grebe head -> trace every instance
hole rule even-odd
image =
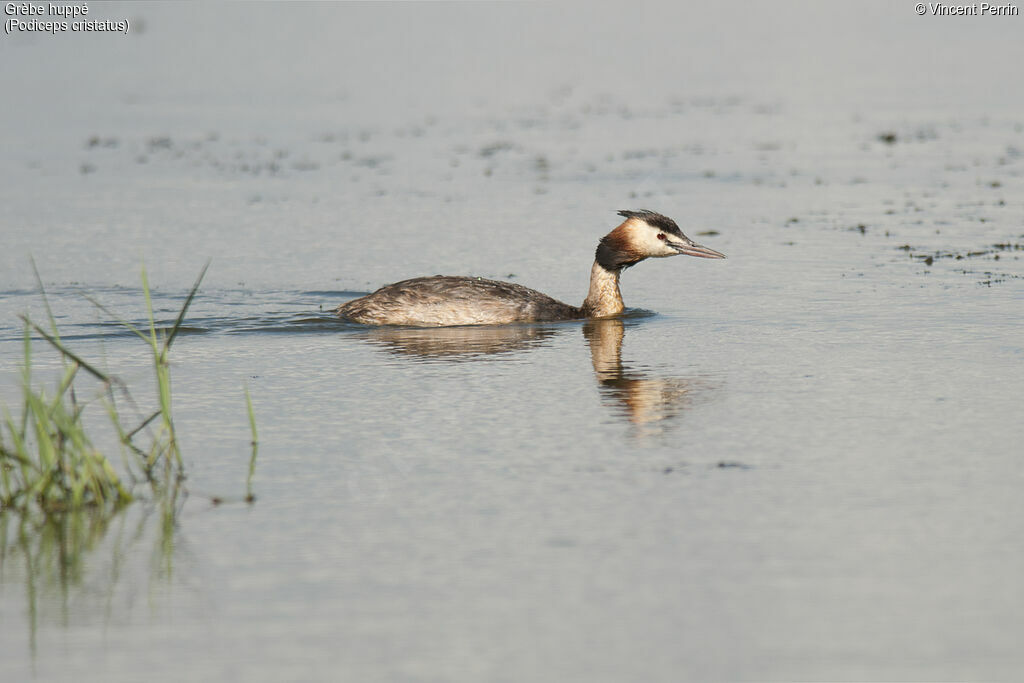
[[[685,255],[707,258],[726,258],[722,253],[697,244],[685,236],[673,220],[665,216],[649,210],[624,210],[617,213],[627,219],[599,242],[596,255],[598,263],[606,269],[615,270],[631,266],[647,258],[658,258]]]

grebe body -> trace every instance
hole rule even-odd
[[[342,318],[369,325],[443,326],[505,324],[517,322],[542,322],[616,316],[624,310],[619,284],[621,271],[645,259],[684,255],[708,258],[726,258],[723,254],[695,243],[684,235],[671,219],[651,211],[619,211],[626,220],[599,241],[592,268],[588,295],[580,307],[563,303],[535,290],[517,284],[475,277],[449,276],[418,277],[385,286],[371,294],[338,306],[337,313]]]
[[[565,320],[583,317],[580,308],[563,303],[541,293],[518,284],[475,277],[437,275],[410,279],[388,285],[367,296],[348,302],[337,310],[341,316],[363,324],[430,326],[505,324],[515,322],[533,322]]]

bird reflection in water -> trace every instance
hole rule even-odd
[[[393,354],[413,356],[423,360],[471,360],[499,354],[505,354],[528,349],[541,345],[561,330],[558,326],[514,325],[495,326],[466,326],[427,328],[409,327],[375,327],[368,330],[364,336],[367,341],[384,347]]]
[[[588,320],[583,327],[583,332],[590,348],[593,367],[605,404],[610,405],[615,413],[641,429],[640,434],[658,432],[692,405],[694,397],[704,387],[704,383],[697,379],[671,376],[653,376],[648,372],[631,367],[622,361],[622,346],[625,333],[625,325],[622,319]]]
[[[708,385],[700,379],[671,376],[655,376],[651,372],[623,363],[622,348],[626,326],[621,318],[588,320],[581,328],[590,350],[593,368],[600,387],[603,403],[611,408],[612,412],[638,428],[638,436],[660,432],[687,409]],[[532,325],[472,326],[428,328],[402,327],[376,327],[365,330],[361,336],[367,341],[399,356],[410,356],[423,361],[457,362],[492,358],[497,355],[531,350],[547,343],[557,335],[566,333],[577,325],[568,324],[543,326]]]

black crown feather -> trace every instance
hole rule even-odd
[[[641,220],[654,227],[662,231],[683,237],[681,230],[673,220],[661,214],[648,210],[622,210],[617,213],[623,217]]]

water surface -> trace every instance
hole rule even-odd
[[[147,397],[152,377],[144,347],[82,296],[86,292],[134,323],[146,321],[138,268],[146,262],[160,319],[170,324],[203,262],[213,263],[172,356],[174,407],[192,492],[172,533],[161,532],[158,512],[142,504],[86,534],[71,569],[60,572],[60,537],[0,520],[0,648],[5,680],[589,680],[1012,680],[1022,668],[1022,483],[1024,120],[1013,65],[1022,62],[1018,19],[930,19],[888,2],[841,9],[795,2],[755,10],[547,5],[93,4],[90,11],[145,20],[131,36],[5,36],[0,42],[8,151],[0,160],[0,397],[15,407],[23,342],[19,313],[45,317],[28,258],[34,256],[65,340]],[[595,241],[616,224],[616,209],[660,210],[728,260],[668,259],[638,265],[622,277],[628,312],[621,320],[438,330],[367,328],[333,319],[336,304],[404,277],[442,273],[511,279],[577,305],[584,297]],[[261,439],[254,504],[213,505],[210,498],[240,499],[249,462],[243,386],[252,392]],[[34,360],[40,382],[61,366],[40,341]]]

